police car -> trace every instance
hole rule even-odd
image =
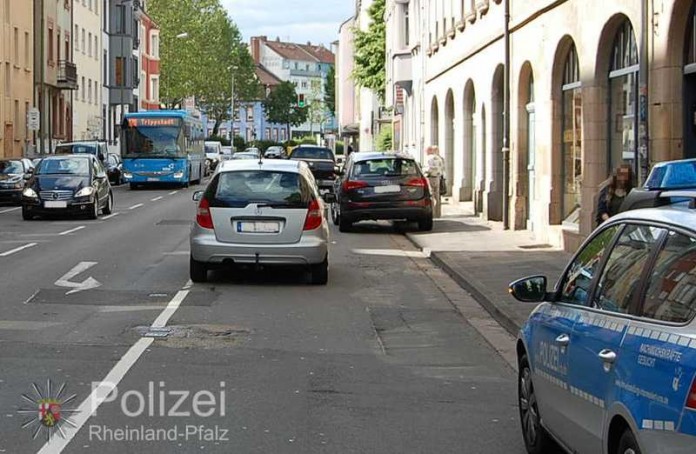
[[[510,284],[510,293],[522,302],[540,302],[520,331],[517,346],[519,366],[518,388],[520,417],[527,451],[534,454],[558,452],[556,443],[569,452],[583,454],[683,454],[696,452],[696,274],[696,190],[653,191],[653,207],[623,212],[602,224],[579,249],[554,288],[547,291],[547,280],[542,275],[526,278]]]

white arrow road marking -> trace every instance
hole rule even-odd
[[[68,295],[82,291],[99,287],[101,283],[92,277],[89,277],[82,282],[72,282],[69,280],[97,264],[97,262],[81,262],[74,267],[67,273],[55,282],[55,286],[73,288],[65,294]]]
[[[25,249],[33,247],[37,245],[37,243],[29,243],[20,247],[4,252],[5,253],[0,253],[0,257],[4,257],[8,256]]]

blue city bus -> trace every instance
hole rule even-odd
[[[123,163],[123,176],[133,189],[141,185],[162,183],[179,184],[184,187],[200,182],[204,172],[204,131],[202,121],[188,112],[177,110],[163,110],[132,113],[125,114],[121,129],[121,155]]]

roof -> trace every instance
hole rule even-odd
[[[263,159],[259,160],[253,160],[231,160],[223,161],[219,171],[221,172],[226,171],[262,170],[283,171],[287,171],[298,172],[302,165],[299,161],[285,160],[267,160]]]
[[[300,44],[277,41],[264,41],[267,46],[285,59],[301,61],[309,61],[334,64],[335,60],[335,55],[329,50],[322,46],[307,44],[306,45]]]
[[[696,210],[689,208],[688,203],[685,202],[656,208],[647,208],[631,210],[620,213],[610,219],[611,223],[631,220],[646,221],[652,223],[658,223],[681,227],[696,232]]]
[[[255,72],[261,84],[265,86],[274,86],[279,85],[282,81],[277,77],[269,71],[261,64],[257,64]]]
[[[393,158],[397,158],[414,160],[413,156],[399,152],[386,152],[366,151],[361,152],[355,152],[350,155],[354,161],[361,161],[373,159]]]

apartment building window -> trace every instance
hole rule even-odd
[[[24,56],[25,66],[26,68],[30,68],[32,66],[30,48],[30,36],[28,32],[25,32],[24,35],[25,35],[24,44]]]
[[[93,94],[92,81],[90,78],[88,81],[88,103],[91,104],[92,104],[93,100]]]
[[[159,78],[157,77],[152,77],[151,84],[150,99],[153,100],[158,100],[159,98]]]
[[[405,3],[404,8],[404,47],[408,47],[410,44],[410,32],[409,9],[409,5]]]
[[[82,28],[81,41],[81,50],[84,55],[86,51],[86,32],[84,28]]]
[[[98,59],[99,51],[99,44],[98,35],[94,35],[94,54],[93,54],[95,59]]]
[[[5,0],[4,2],[5,18],[5,22],[8,24],[10,24],[10,18],[11,14],[10,9],[10,1],[12,0]]]
[[[92,36],[91,32],[89,33],[88,34],[88,57],[92,58]]]
[[[76,37],[79,37],[79,26],[77,25],[75,25],[75,29],[74,34]],[[76,39],[75,42],[75,50],[77,51],[81,50],[79,48],[79,39]]]
[[[67,33],[65,33],[65,59],[68,60],[72,60],[70,56],[71,45],[70,42],[70,35]]]
[[[265,135],[263,139],[264,140],[270,140],[271,130],[271,128],[267,127],[265,129]]]
[[[10,64],[8,61],[5,66],[5,93],[8,97],[11,92],[11,75]]]
[[[247,110],[247,122],[253,122],[254,118],[254,116],[253,107],[248,107]]]
[[[48,31],[48,61],[51,65],[54,61],[54,48],[55,44],[54,43],[53,28],[49,26]]]
[[[58,28],[56,45],[57,51],[57,60],[60,61],[61,59],[61,32]]]
[[[125,67],[126,63],[124,57],[117,57],[115,60],[115,85],[120,87],[125,86]]]
[[[85,93],[87,89],[87,88],[85,84],[86,81],[84,76],[82,77],[81,92],[81,98],[84,103],[85,99]]]
[[[26,121],[28,113],[30,109],[30,107],[29,102],[25,102],[24,116],[25,120],[24,124],[25,126],[25,139],[28,139],[30,135],[29,126],[28,121]]]
[[[155,58],[159,58],[159,36],[158,34],[154,34],[152,35],[151,46],[151,55]]]
[[[17,137],[19,135],[18,130],[19,130],[20,120],[20,114],[19,101],[15,99],[14,104],[14,129],[17,133]]]
[[[115,19],[116,33],[121,33],[121,34],[125,33],[126,26],[125,7],[124,5],[117,5],[114,11],[115,13]]]
[[[89,0],[88,3],[88,7],[91,12],[93,9],[93,0]]]
[[[13,37],[14,39],[14,59],[15,65],[19,66],[20,59],[19,58],[19,29],[15,26],[13,31],[14,33]]]
[[[108,63],[108,51],[104,49],[103,54],[103,67],[102,72],[103,70],[102,78],[104,86],[108,86],[109,84]]]

